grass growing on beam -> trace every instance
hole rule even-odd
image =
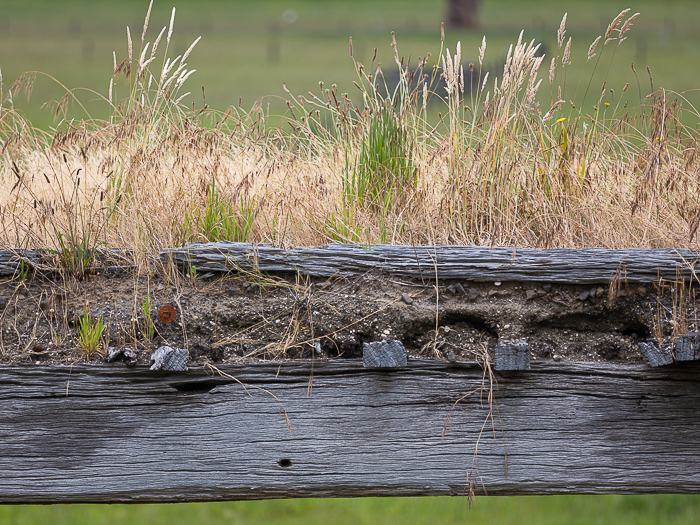
[[[72,274],[84,273],[98,247],[130,248],[136,261],[151,268],[159,250],[186,242],[228,239],[303,246],[335,241],[359,243],[512,245],[540,247],[695,247],[700,214],[700,183],[698,179],[697,131],[683,123],[700,117],[680,94],[671,93],[639,77],[639,86],[592,85],[593,74],[618,67],[615,52],[627,37],[636,15],[626,10],[613,20],[582,58],[572,56],[564,17],[558,31],[554,57],[543,56],[536,42],[516,41],[507,55],[502,74],[490,75],[482,69],[488,54],[485,38],[478,52],[478,64],[462,64],[460,47],[441,50],[439,58],[403,56],[394,40],[394,64],[357,63],[356,93],[341,93],[336,86],[288,98],[290,117],[281,128],[267,125],[268,114],[259,102],[248,111],[233,105],[224,112],[209,109],[203,89],[200,104],[183,105],[186,81],[194,71],[186,63],[199,38],[179,56],[170,50],[174,17],[150,40],[146,18],[137,51],[129,31],[126,57],[113,56],[114,72],[107,95],[96,94],[111,111],[108,119],[61,120],[52,134],[35,129],[13,103],[22,90],[31,91],[35,75],[28,73],[0,92],[0,245],[15,248],[30,247],[54,250],[57,265]],[[587,61],[590,76],[573,82],[566,74],[573,60]],[[70,90],[52,107],[60,120],[68,103],[80,103],[79,91]],[[430,98],[445,105],[437,125],[430,123],[425,111]],[[550,102],[541,108],[537,94],[548,89]],[[589,102],[579,107],[570,102],[576,92]]]

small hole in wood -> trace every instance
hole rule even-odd
[[[278,461],[278,463],[279,465],[284,468],[289,467],[292,465],[292,461],[290,459],[286,458],[283,458]]]
[[[214,382],[204,381],[198,381],[200,382],[180,383],[171,384],[171,386],[177,390],[179,394],[199,394],[208,393],[218,385]]]

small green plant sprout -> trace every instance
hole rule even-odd
[[[143,336],[147,341],[151,341],[155,335],[155,327],[152,316],[152,304],[150,298],[150,290],[142,301],[143,324],[141,328],[141,332]]]
[[[17,280],[17,288],[25,285],[27,280],[28,280],[30,269],[29,265],[23,259],[20,264],[15,273],[15,277]]]
[[[78,342],[81,348],[85,353],[88,360],[98,350],[104,329],[103,319],[99,317],[94,321],[87,307],[84,307],[83,316],[78,321]]]

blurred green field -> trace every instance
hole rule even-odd
[[[255,2],[203,0],[157,0],[154,5],[147,40],[154,40],[161,27],[168,24],[172,5],[177,11],[171,57],[183,52],[198,35],[203,37],[187,62],[197,71],[184,86],[193,94],[185,100],[202,106],[201,86],[205,87],[208,105],[223,110],[240,102],[247,109],[261,96],[272,113],[285,112],[283,82],[295,95],[318,89],[318,82],[334,83],[353,96],[355,73],[348,51],[348,37],[353,36],[355,58],[368,64],[376,46],[385,71],[392,71],[391,30],[396,32],[401,56],[432,54],[431,65],[440,51],[440,23],[445,17],[445,0],[327,0],[262,0]],[[639,90],[629,63],[636,62],[643,96],[650,91],[645,67],[650,65],[655,84],[677,92],[700,88],[700,73],[696,57],[700,55],[700,8],[696,1],[638,1],[631,5],[625,1],[537,1],[485,0],[481,13],[482,27],[477,31],[446,30],[446,44],[452,51],[457,41],[462,41],[464,62],[475,61],[482,34],[487,36],[486,64],[498,64],[523,28],[527,39],[542,41],[548,56],[556,51],[556,32],[563,13],[568,12],[567,35],[572,37],[572,64],[568,71],[566,99],[579,100],[591,75],[591,64],[584,68],[588,46],[618,12],[627,7],[642,13],[618,51],[608,72],[610,45],[592,84],[596,93],[607,73],[607,85],[619,93],[626,82],[631,84],[626,95],[633,106],[639,103]],[[102,0],[89,1],[1,0],[0,5],[0,64],[6,89],[19,74],[32,70],[48,73],[69,88],[87,87],[106,96],[112,71],[112,50],[120,61],[127,55],[125,26],[129,25],[136,49],[139,45],[148,0],[109,2]],[[35,125],[45,127],[53,121],[49,110],[40,108],[45,101],[62,97],[62,89],[47,79],[38,78],[29,104],[19,97],[16,101]],[[103,118],[108,114],[105,103],[88,103],[97,97],[85,92],[81,96],[93,117]],[[550,99],[546,59],[539,76],[546,78],[539,95],[543,105]],[[700,97],[694,93],[690,101],[700,105]],[[76,109],[70,116],[83,117]]]
[[[193,95],[186,100],[202,106],[201,87],[205,86],[208,105],[223,111],[231,104],[249,108],[260,96],[273,114],[285,112],[283,82],[295,95],[318,89],[318,82],[338,83],[340,90],[353,94],[355,73],[348,51],[348,39],[352,35],[356,60],[369,64],[375,46],[386,71],[392,69],[391,30],[396,32],[400,54],[415,57],[431,52],[433,64],[440,49],[440,23],[444,18],[444,0],[260,0],[256,2],[213,0],[155,0],[147,41],[169,22],[172,5],[177,11],[171,56],[181,54],[198,35],[203,37],[187,62],[197,70],[185,86]],[[266,523],[297,524],[390,523],[615,524],[694,524],[700,522],[700,496],[642,496],[479,497],[471,512],[463,498],[293,500],[170,505],[120,505],[0,506],[0,524],[115,524]],[[592,67],[583,68],[589,45],[617,13],[628,6],[641,13],[608,70],[610,47],[592,84],[597,90],[607,74],[607,86],[619,91],[628,81],[630,104],[637,105],[640,97],[630,63],[634,62],[640,75],[642,97],[650,91],[645,69],[650,66],[656,86],[679,92],[700,88],[700,7],[696,1],[556,1],[484,0],[479,31],[446,30],[446,46],[453,50],[457,41],[462,41],[464,62],[476,61],[482,34],[487,36],[486,64],[500,61],[523,28],[525,38],[541,40],[549,57],[556,49],[556,32],[563,13],[568,12],[567,36],[572,36],[572,65],[568,71],[566,98],[580,100],[583,88],[576,90],[581,78],[586,85]],[[0,0],[0,68],[5,89],[24,71],[43,71],[70,88],[85,87],[106,96],[112,71],[112,50],[120,61],[127,54],[125,26],[129,26],[137,49],[148,0],[92,1]],[[36,126],[47,127],[53,123],[51,112],[41,103],[63,96],[61,88],[47,78],[38,78],[30,101],[15,96],[15,102]],[[108,108],[87,90],[80,95],[93,117],[105,118]],[[544,104],[550,96],[546,79],[540,96]],[[700,95],[693,91],[688,99],[700,107]],[[548,59],[539,76],[546,78]],[[74,108],[71,116],[84,117]]]
[[[101,505],[11,506],[0,506],[0,523],[11,525],[34,525],[50,523],[54,525],[138,525],[247,524],[314,525],[318,524],[349,525],[375,524],[428,525],[472,524],[517,525],[579,525],[613,524],[618,525],[643,525],[662,524],[667,525],[696,524],[700,518],[700,496],[656,495],[652,496],[582,496],[478,497],[470,511],[466,499],[461,497],[326,499],[279,500],[243,502],[143,505]]]

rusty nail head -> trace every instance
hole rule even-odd
[[[158,312],[158,317],[161,322],[165,324],[171,323],[175,320],[176,316],[176,311],[171,305],[167,304],[161,307]]]

